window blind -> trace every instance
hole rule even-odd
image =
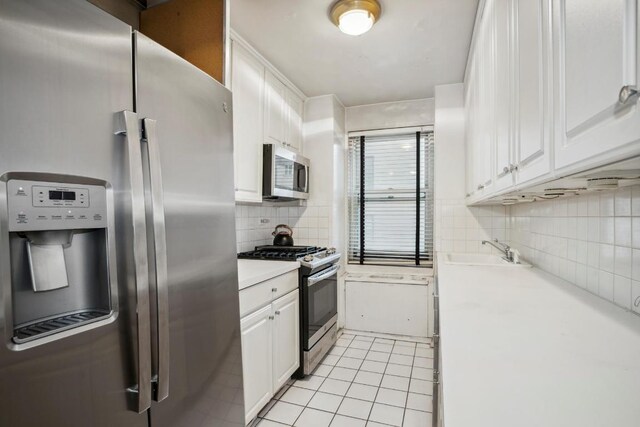
[[[348,259],[350,263],[397,265],[433,265],[433,131],[402,132],[386,133],[382,135],[361,135],[349,137],[348,158],[348,210],[349,222]]]

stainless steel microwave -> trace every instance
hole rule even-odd
[[[309,195],[309,178],[310,160],[293,151],[274,144],[264,144],[263,149],[263,198],[275,200],[279,199],[284,200],[308,199]]]

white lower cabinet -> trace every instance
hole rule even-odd
[[[268,403],[273,395],[272,381],[273,377],[273,323],[271,319],[272,309],[270,305],[242,319],[241,324],[242,354],[244,385],[245,411],[247,424]]]
[[[281,388],[291,376],[299,367],[300,358],[299,345],[300,341],[299,332],[299,291],[297,290],[275,301],[272,305],[274,316],[273,341],[273,378],[274,382],[273,387],[274,392]]]
[[[299,367],[299,291],[296,289],[274,301],[264,300],[266,306],[242,318],[241,323],[243,374],[245,405],[245,420],[248,424],[269,401]]]

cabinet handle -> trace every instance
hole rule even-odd
[[[505,166],[503,169],[503,174],[506,174],[512,171],[513,170],[509,167]]]
[[[480,190],[484,189],[485,186],[481,184],[477,186],[477,189]]]
[[[269,320],[274,320],[274,316],[269,316]]]
[[[626,104],[631,98],[636,96],[639,92],[638,91],[638,87],[636,86],[630,85],[626,85],[621,88],[621,89],[619,93],[619,102],[622,104]]]
[[[280,311],[275,311],[276,316],[277,315],[280,315]]]
[[[277,288],[272,288],[272,292],[277,292]]]

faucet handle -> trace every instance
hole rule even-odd
[[[511,258],[513,263],[516,264],[520,264],[520,252],[516,249],[509,249],[509,251],[511,254]]]

